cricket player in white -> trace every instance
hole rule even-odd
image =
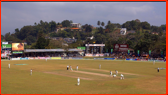
[[[155,59],[153,62],[153,66],[155,63]]]
[[[124,79],[124,75],[121,74],[121,79]]]
[[[67,65],[67,71],[69,69],[69,65]]]
[[[99,69],[101,69],[101,64],[99,64]]]
[[[10,68],[10,64],[8,64],[8,68]]]
[[[71,65],[71,67],[72,72],[73,70]]]
[[[76,69],[78,72],[78,66],[77,64]]]
[[[112,71],[110,71],[110,76],[112,76]]]
[[[69,70],[71,70],[71,64],[69,67]]]
[[[113,76],[114,77],[116,77],[115,73]]]
[[[78,77],[77,81],[77,85],[80,85],[80,78]]]
[[[32,68],[30,71],[30,75],[32,75]]]
[[[118,71],[116,69],[116,75],[118,75]]]

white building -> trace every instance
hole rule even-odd
[[[126,28],[121,28],[120,33],[122,35],[126,35]]]
[[[91,40],[94,38],[94,37],[95,36],[90,36],[92,37],[86,37]]]
[[[81,24],[79,23],[71,23],[70,26],[78,28],[81,28]]]

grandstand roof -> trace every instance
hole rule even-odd
[[[64,52],[66,50],[62,49],[25,49],[24,52]],[[74,51],[79,52],[83,50],[78,49],[70,49],[67,51]]]

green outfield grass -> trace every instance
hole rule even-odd
[[[154,66],[152,62],[144,62],[126,61],[92,60],[48,60],[47,62],[44,60],[20,60],[16,61],[15,60],[11,61],[1,61],[1,93],[4,94],[166,94],[166,70],[162,70],[158,73],[156,68],[160,67],[161,68],[166,68],[166,63],[162,62],[156,62]],[[116,78],[110,77],[110,69],[115,75],[115,70],[118,70],[119,73]],[[67,65],[71,65],[74,71],[67,71],[66,68]],[[80,77],[81,83],[78,87],[77,85],[77,78]],[[123,74],[125,79],[120,81],[120,74]],[[30,75],[30,69],[33,69],[33,73],[34,74]],[[77,64],[80,70],[76,71],[76,68]],[[13,65],[15,64],[28,64],[26,65]],[[8,66],[9,62],[11,64],[9,70]],[[99,64],[101,64],[101,69],[99,69]]]

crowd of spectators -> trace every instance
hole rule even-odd
[[[129,53],[124,52],[120,52],[116,53],[116,52],[109,55],[109,56],[113,58],[122,59],[145,59],[158,60],[162,60],[166,59],[166,57],[162,57],[158,55],[157,57],[152,56],[154,55],[149,56],[149,54],[142,54],[138,56],[137,54],[133,53],[127,54]]]
[[[21,55],[20,57],[80,57],[83,55],[81,55],[77,52],[68,52],[70,53],[56,52],[54,53],[50,52],[52,53],[26,53]]]

